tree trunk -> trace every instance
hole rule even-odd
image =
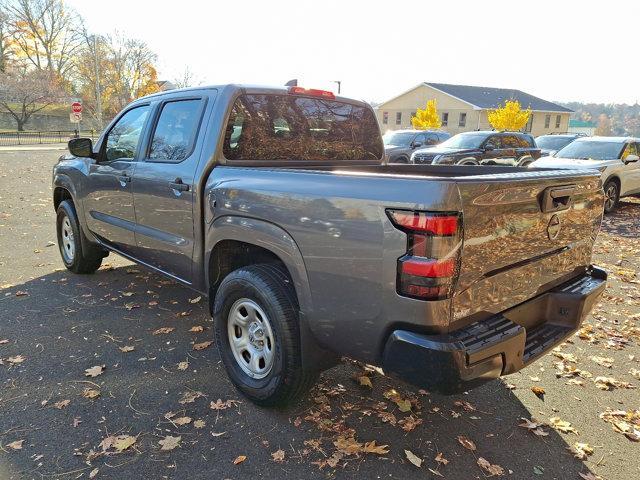
[[[16,119],[17,125],[17,130],[20,132],[24,131],[24,127],[25,121],[21,119]]]

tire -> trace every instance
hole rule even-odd
[[[534,160],[533,158],[529,156],[526,156],[519,159],[517,166],[522,167],[528,167]]]
[[[82,241],[83,233],[79,224],[76,211],[73,203],[69,200],[65,200],[60,203],[57,210],[56,226],[58,245],[63,262],[66,268],[71,271],[78,274],[85,274],[94,273],[100,266],[103,258],[106,256],[104,251],[100,247],[91,245],[88,241]]]
[[[466,166],[476,166],[479,164],[475,161],[470,159],[464,159],[457,163],[457,165]]]
[[[255,403],[262,406],[285,406],[292,403],[308,391],[318,377],[319,371],[303,369],[299,326],[298,303],[289,275],[283,267],[275,264],[258,264],[240,268],[232,272],[223,279],[216,293],[213,311],[215,340],[229,378],[239,391]]]
[[[606,182],[603,188],[605,194],[604,211],[605,214],[609,214],[615,210],[618,204],[619,200],[620,190],[619,184],[616,180],[612,179]]]
[[[402,156],[400,157],[399,157],[390,162],[390,163],[399,164],[408,164],[409,162],[408,158],[403,156]]]

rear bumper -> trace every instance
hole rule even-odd
[[[591,267],[584,274],[541,295],[489,319],[474,323],[462,329],[443,335],[424,335],[402,330],[395,330],[387,340],[383,354],[383,369],[417,386],[451,393],[472,388],[491,379],[518,371],[538,358],[576,331],[606,287],[607,272],[597,267]]]

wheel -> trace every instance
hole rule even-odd
[[[400,164],[408,164],[408,160],[407,157],[403,157],[405,156],[394,159],[391,163]]]
[[[467,166],[476,166],[478,165],[475,161],[471,160],[463,160],[459,162],[458,165]]]
[[[518,161],[518,165],[516,166],[524,167],[528,167],[534,160],[532,157],[528,156],[524,157],[523,157]]]
[[[58,244],[63,262],[67,269],[75,273],[81,274],[94,273],[100,266],[105,253],[102,249],[96,246],[91,246],[88,242],[84,242],[90,248],[83,248],[83,242],[81,241],[82,232],[77,217],[74,205],[71,201],[65,200],[58,205],[57,214],[57,220],[56,224]]]
[[[605,201],[604,202],[604,213],[611,213],[617,206],[619,199],[619,185],[617,181],[612,179],[607,181],[604,186]]]
[[[258,264],[237,269],[224,278],[216,293],[213,312],[215,340],[229,378],[240,391],[256,404],[266,406],[284,406],[296,400],[308,390],[317,378],[318,372],[303,369],[300,340],[298,306],[291,280],[283,267],[272,264]]]

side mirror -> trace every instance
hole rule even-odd
[[[423,145],[422,142],[417,141],[413,141],[411,145],[413,149],[420,147]]]
[[[628,155],[623,161],[626,164],[634,162],[638,162],[640,160],[640,156],[633,154]]]
[[[494,145],[489,143],[490,144],[486,144],[484,148],[485,151],[491,151],[495,150],[495,146]]]
[[[73,138],[68,143],[68,148],[70,153],[74,156],[79,157],[94,158],[92,140],[88,138]]]

